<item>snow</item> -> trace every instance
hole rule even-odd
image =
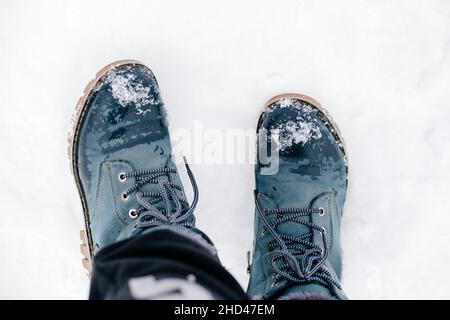
[[[299,121],[294,121],[290,120],[285,123],[278,125],[271,130],[272,134],[277,137],[275,141],[277,146],[277,150],[283,151],[292,146],[298,144],[303,145],[307,144],[311,140],[316,140],[322,137],[319,126],[313,122],[305,122],[304,119],[299,119]]]
[[[78,231],[82,224],[81,207],[67,159],[67,131],[75,104],[88,80],[103,66],[115,60],[129,58],[141,60],[152,68],[158,80],[173,129],[191,131],[196,122],[219,133],[229,130],[254,130],[263,105],[273,95],[286,92],[299,92],[318,99],[331,113],[342,131],[349,154],[350,184],[342,228],[344,259],[343,287],[351,299],[449,298],[450,242],[449,184],[450,142],[450,3],[446,0],[379,0],[306,1],[288,0],[281,2],[261,0],[215,2],[204,0],[178,1],[10,1],[0,2],[0,135],[2,212],[0,216],[0,298],[53,299],[86,298],[89,283],[81,268]],[[251,164],[194,164],[192,168],[200,187],[200,200],[197,210],[198,226],[209,234],[216,243],[221,260],[242,285],[246,285],[246,252],[252,245],[253,197],[253,169]],[[187,190],[189,185],[184,169],[180,166]]]
[[[105,75],[105,80],[100,83],[110,84],[113,98],[117,100],[122,107],[125,107],[132,102],[136,107],[136,114],[144,114],[151,111],[151,105],[158,104],[159,100],[150,94],[150,88],[142,83],[135,75],[129,74],[125,75],[126,70],[127,68],[118,71],[112,70]]]

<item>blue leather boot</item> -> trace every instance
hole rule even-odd
[[[191,206],[187,200],[173,160],[166,113],[156,79],[151,70],[138,61],[126,60],[113,63],[100,70],[86,88],[76,107],[73,132],[69,137],[69,151],[73,172],[83,205],[86,230],[81,233],[83,243],[81,250],[85,257],[82,264],[90,271],[92,257],[101,249],[113,243],[155,228],[168,227],[184,232],[189,232],[205,243],[210,240],[195,228],[195,219],[193,214],[198,198],[198,192],[194,177],[186,163],[187,170],[194,190],[194,199]]]
[[[252,262],[249,266],[250,280],[247,292],[253,299],[334,299],[345,299],[340,282],[342,267],[342,255],[340,241],[340,225],[347,188],[347,159],[344,144],[339,130],[326,110],[315,100],[307,96],[296,94],[284,94],[273,98],[268,102],[259,120],[257,128],[258,140],[258,159],[255,170],[256,180],[255,202],[256,204],[254,246]],[[262,143],[266,142],[270,161],[265,161],[261,151]]]

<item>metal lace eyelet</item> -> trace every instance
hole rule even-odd
[[[133,219],[136,219],[138,216],[137,210],[135,209],[130,209],[128,213],[129,217]]]
[[[129,199],[129,195],[128,194],[124,192],[123,194],[122,192],[122,199],[123,201],[127,201]]]
[[[118,177],[119,181],[121,182],[125,182],[127,179],[126,173],[123,172],[119,174]]]
[[[323,235],[327,235],[325,234],[327,233],[325,228],[322,228],[321,233],[322,231]]]
[[[319,216],[324,216],[325,214],[325,209],[322,207],[320,207],[319,210]]]
[[[264,227],[263,226],[261,234],[264,235],[267,233],[267,229],[268,228]]]

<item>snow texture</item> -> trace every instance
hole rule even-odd
[[[105,83],[110,85],[112,95],[123,108],[132,103],[135,105],[137,114],[144,114],[151,111],[151,105],[156,105],[160,100],[152,96],[150,88],[142,83],[134,74],[125,74],[127,68],[118,71],[112,70],[105,76],[105,80],[100,83]]]
[[[344,253],[343,287],[350,298],[387,299],[449,298],[450,242],[449,182],[450,144],[450,2],[446,0],[358,0],[276,1],[258,0],[217,2],[204,0],[180,1],[52,0],[33,1],[5,0],[0,2],[0,114],[1,194],[2,212],[0,216],[0,298],[74,299],[87,297],[89,283],[80,265],[78,230],[82,225],[81,206],[67,160],[67,128],[76,102],[86,84],[100,68],[112,61],[127,58],[138,59],[150,66],[156,75],[173,129],[192,130],[193,122],[200,121],[207,129],[254,129],[263,105],[273,94],[297,92],[313,96],[328,109],[340,127],[349,153],[349,191],[342,224],[342,241]],[[215,241],[221,260],[242,285],[246,287],[246,250],[251,249],[254,207],[252,192],[254,185],[252,165],[196,165],[192,168],[199,184],[200,202],[196,211],[198,224]],[[123,98],[124,103],[146,96],[138,92]],[[179,166],[188,194],[192,198],[185,170]]]

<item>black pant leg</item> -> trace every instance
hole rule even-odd
[[[176,298],[178,294],[185,294],[191,292],[196,292],[197,296],[191,297],[203,299],[204,295],[198,293],[202,291],[208,293],[213,299],[247,299],[246,294],[238,283],[221,264],[217,256],[213,254],[200,244],[189,237],[173,231],[164,229],[150,232],[113,244],[103,249],[94,257],[94,261],[90,292],[90,299],[149,299]],[[130,291],[130,280],[133,284]]]

